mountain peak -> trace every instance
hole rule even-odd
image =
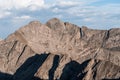
[[[2,43],[0,43],[0,71],[0,75],[4,75],[0,77],[0,79],[5,80],[7,76],[7,78],[15,78],[12,80],[27,80],[38,79],[52,80],[56,79],[65,80],[94,80],[92,79],[99,80],[105,80],[109,79],[114,80],[114,79],[119,80],[120,74],[120,43],[120,29],[100,30],[88,29],[90,28],[84,27],[80,28],[80,27],[74,24],[68,22],[64,22],[56,18],[54,18],[45,23],[47,24],[43,24],[38,21],[33,21],[16,31],[12,34]],[[5,72],[9,74],[15,74],[13,75],[9,75],[2,73],[1,72]],[[5,79],[2,77],[4,77],[5,74]]]
[[[46,22],[46,25],[50,28],[54,30],[62,30],[63,26],[64,26],[64,22],[60,21],[58,18],[54,18],[47,21],[49,22]]]
[[[49,22],[61,22],[61,20],[57,18],[53,18],[49,20],[47,21]]]
[[[30,25],[39,24],[43,24],[39,21],[32,21],[28,24]]]

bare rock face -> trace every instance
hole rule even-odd
[[[38,21],[34,21],[14,32],[13,34],[9,35],[6,39],[1,42],[0,43],[0,80],[37,80],[44,79],[55,80],[53,79],[62,80],[114,80],[112,79],[119,80],[120,78],[120,30],[119,28],[107,30],[96,30],[90,29],[86,27],[80,27],[76,25],[67,22],[63,22],[56,18],[54,18],[43,24]]]

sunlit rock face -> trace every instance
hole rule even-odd
[[[61,80],[113,80],[111,79],[119,80],[120,78],[120,28],[118,28],[107,30],[98,30],[90,29],[86,27],[80,27],[74,24],[68,22],[64,22],[56,18],[54,18],[43,24],[38,21],[34,21],[22,27],[18,30],[11,34],[4,40],[0,40],[0,80],[34,80],[47,79],[52,80],[56,79]]]

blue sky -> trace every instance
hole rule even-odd
[[[14,31],[27,24],[31,21],[37,20],[43,23],[44,23],[48,20],[55,17],[61,19],[62,21],[69,22],[76,24],[81,27],[82,26],[86,26],[90,28],[97,29],[105,29],[116,28],[120,28],[120,0],[0,0],[0,38],[6,38],[9,34],[14,32]]]

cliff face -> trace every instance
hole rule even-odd
[[[47,79],[54,80],[52,79],[69,80],[105,80],[114,79],[119,80],[120,76],[120,30],[119,28],[107,30],[96,30],[90,29],[86,27],[81,27],[81,28],[76,25],[67,22],[63,22],[56,18],[50,20],[45,24],[40,23],[39,21],[35,21],[31,22],[27,25],[21,28],[12,34],[7,37],[4,41],[0,42],[0,79],[3,80],[34,80]]]

